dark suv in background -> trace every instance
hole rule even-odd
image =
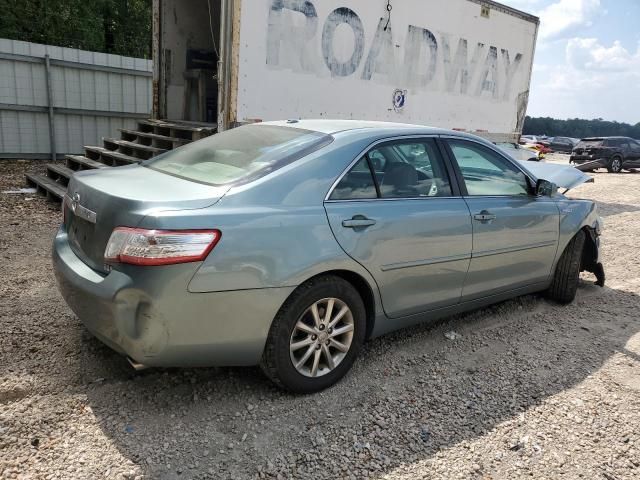
[[[566,137],[553,137],[549,142],[549,146],[553,152],[568,153],[572,153],[573,148],[575,147],[579,140]]]
[[[574,163],[579,170],[586,171],[590,171],[599,168],[607,168],[608,172],[618,173],[623,169],[640,168],[640,143],[633,139],[626,137],[596,137],[582,139],[575,147],[572,152],[570,159],[570,163]]]

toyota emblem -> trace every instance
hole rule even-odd
[[[80,202],[80,194],[76,192],[76,193],[73,194],[71,205],[71,211],[75,213],[78,206],[79,206]]]

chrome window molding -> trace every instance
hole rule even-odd
[[[423,200],[465,198],[543,198],[532,194],[526,195],[469,195],[438,197],[410,197],[388,198],[352,199],[330,199],[333,192],[340,182],[349,172],[364,156],[369,151],[376,146],[383,143],[402,140],[437,139],[439,138],[445,140],[449,139],[467,141],[489,149],[497,154],[508,162],[525,175],[532,186],[536,184],[536,180],[525,170],[503,152],[490,143],[481,142],[469,137],[449,134],[443,135],[439,134],[397,136],[380,139],[370,144],[362,150],[333,183],[325,197],[324,202],[332,203],[351,202],[387,201],[410,200]],[[457,179],[450,179],[455,182]],[[451,161],[456,161],[454,157]]]
[[[429,197],[405,197],[383,198],[373,198],[339,199],[333,199],[325,200],[325,203],[359,202],[382,201],[415,201],[432,200],[457,199],[461,200],[464,198],[460,196],[433,196]]]

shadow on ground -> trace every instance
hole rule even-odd
[[[551,396],[576,385],[603,365],[615,352],[624,351],[628,339],[640,330],[632,312],[640,306],[638,296],[621,290],[600,289],[583,280],[577,302],[563,308],[533,295],[446,320],[438,325],[415,327],[369,342],[354,371],[338,386],[315,396],[291,396],[274,389],[256,369],[204,369],[151,371],[134,375],[119,357],[83,335],[82,341],[96,343],[93,352],[78,361],[104,363],[113,377],[87,392],[88,402],[105,433],[116,443],[120,451],[153,478],[242,478],[255,475],[258,470],[298,477],[312,476],[314,467],[325,473],[362,475],[365,467],[376,468],[379,474],[392,471],[400,465],[427,459],[442,449],[485,434],[500,423],[513,418]],[[454,329],[463,337],[453,342],[443,338],[443,332]]]
[[[606,217],[623,213],[627,213],[640,211],[640,206],[633,205],[621,203],[613,203],[597,201],[597,205],[598,209],[598,214],[603,217],[607,218]]]

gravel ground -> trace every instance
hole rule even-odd
[[[582,186],[572,194],[597,199],[606,227],[603,241],[607,288],[592,286],[593,277],[583,277],[576,302],[564,308],[532,295],[449,319],[437,325],[417,327],[369,342],[352,372],[337,387],[313,396],[292,396],[276,390],[257,369],[210,369],[133,371],[123,359],[90,337],[57,292],[50,264],[50,243],[60,217],[57,207],[34,195],[0,195],[0,478],[129,478],[307,478],[454,479],[575,478],[616,480],[640,478],[640,261],[636,253],[640,229],[640,174],[594,174],[597,183]],[[34,163],[5,161],[0,162],[0,191],[23,185],[23,174]]]

